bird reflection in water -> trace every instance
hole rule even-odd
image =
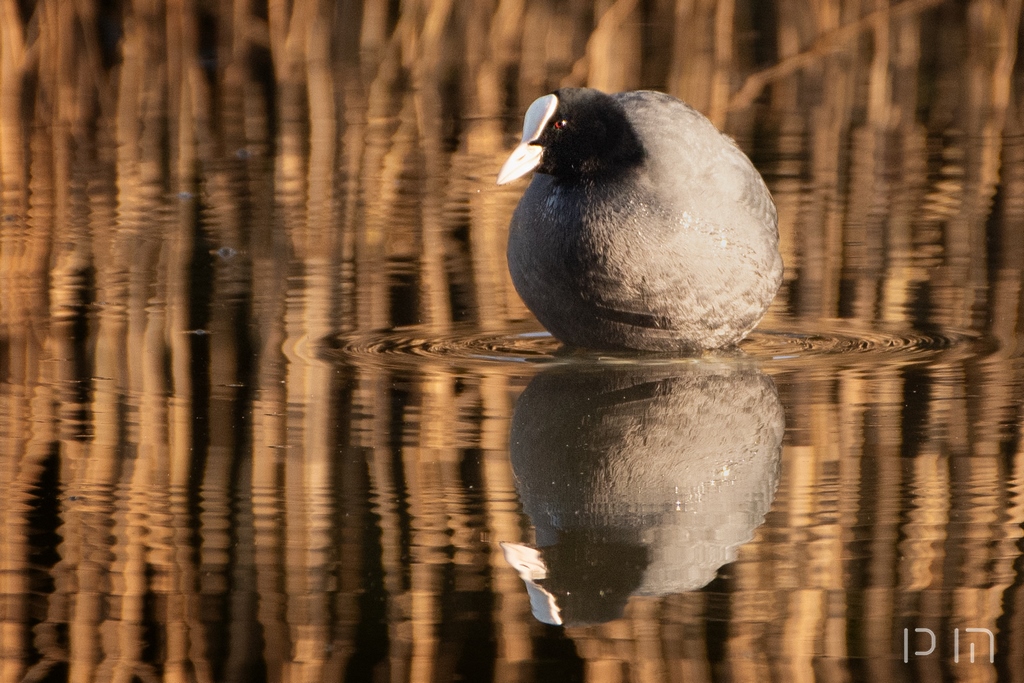
[[[739,546],[750,540],[771,505],[778,484],[785,419],[773,380],[744,360],[721,360],[650,364],[573,362],[550,369],[534,377],[516,404],[511,427],[510,452],[519,497],[536,530],[536,547],[503,542],[504,556],[526,583],[534,616],[544,623],[571,625],[606,622],[621,617],[630,595],[656,596],[699,589],[711,581],[721,566],[735,559]]]

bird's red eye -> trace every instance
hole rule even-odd
[[[556,130],[560,130],[564,129],[567,125],[567,121],[563,119],[554,122],[554,127]]]

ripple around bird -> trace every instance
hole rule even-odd
[[[578,362],[623,363],[691,363],[703,360],[757,362],[767,367],[783,365],[787,369],[804,362],[835,364],[862,364],[876,362],[910,363],[988,354],[996,348],[991,339],[953,330],[931,331],[853,328],[843,320],[815,321],[814,328],[797,325],[786,330],[757,329],[735,348],[711,351],[692,356],[620,352],[616,353],[567,349],[547,332],[513,328],[505,332],[483,333],[470,328],[432,335],[417,327],[344,335],[322,341],[321,357],[340,358],[349,362],[393,362],[433,360],[457,364],[502,363],[555,363]]]

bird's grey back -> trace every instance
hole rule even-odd
[[[767,186],[749,159],[730,137],[722,133],[704,116],[689,105],[671,96],[656,91],[632,91],[612,95],[624,107],[638,134],[649,155],[650,172],[659,178],[658,193],[667,201],[692,206],[696,212],[704,212],[720,217],[722,225],[729,224],[732,212],[739,211],[751,220],[751,225],[759,226],[761,235],[776,244],[778,238],[776,209]]]

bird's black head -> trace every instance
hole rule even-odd
[[[644,150],[622,106],[613,97],[594,89],[564,88],[554,92],[558,105],[534,143],[544,149],[540,164],[536,170],[566,180],[615,174],[642,162]]]
[[[525,114],[522,140],[500,169],[497,179],[499,185],[507,184],[533,170],[551,175],[564,182],[594,179],[622,173],[640,164],[644,158],[644,148],[622,105],[613,97],[594,89],[565,88],[536,99]]]

